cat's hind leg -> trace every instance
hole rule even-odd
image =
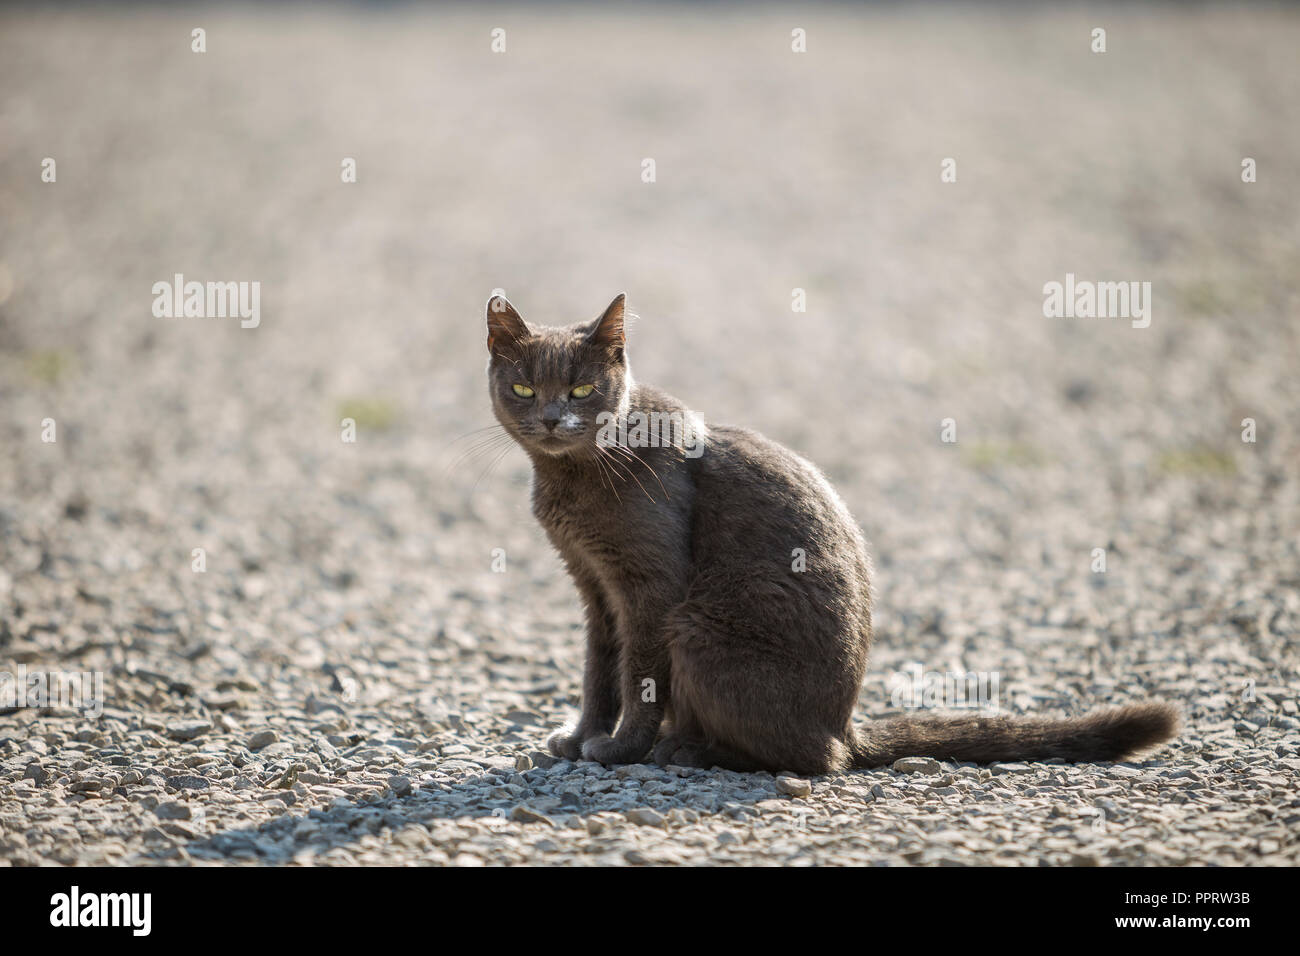
[[[708,769],[715,767],[742,772],[753,772],[763,768],[754,759],[731,749],[713,744],[700,738],[691,738],[673,734],[664,738],[655,748],[653,758],[659,766],[675,766]]]
[[[821,774],[849,767],[853,758],[844,738],[853,701],[849,689],[818,685],[805,663],[787,654],[779,641],[764,636],[731,632],[723,641],[710,629],[717,627],[718,601],[709,601],[700,612],[688,601],[674,611],[670,644],[673,704],[690,711],[695,724],[689,732],[666,737],[655,750],[655,762],[708,768],[714,766],[746,772],[761,770]]]
[[[707,769],[715,767],[743,772],[750,772],[762,769],[752,757],[707,739],[703,727],[692,711],[689,696],[678,696],[677,682],[673,683],[672,717],[665,723],[662,736],[653,749],[652,761],[662,767],[673,766]]]

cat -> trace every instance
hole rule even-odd
[[[753,430],[707,423],[668,394],[634,382],[626,350],[625,297],[621,294],[593,321],[562,328],[529,325],[502,295],[490,297],[486,309],[489,385],[494,416],[532,460],[532,510],[565,564],[585,606],[587,631],[580,717],[546,742],[555,756],[617,765],[651,760],[660,765],[813,774],[886,765],[906,755],[978,763],[1027,760],[1112,761],[1148,749],[1176,733],[1178,712],[1166,703],[1145,702],[1070,718],[906,717],[855,727],[851,716],[864,677],[872,631],[871,565],[860,529],[835,491],[815,466]],[[670,422],[672,428],[619,430],[610,425],[628,420]],[[805,553],[801,571],[791,557],[797,548]]]

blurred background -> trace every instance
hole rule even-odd
[[[114,707],[177,706],[135,675],[140,667],[297,706],[345,669],[367,705],[495,711],[523,700],[552,719],[575,701],[582,636],[577,599],[530,513],[523,453],[476,448],[474,430],[489,425],[482,304],[500,287],[530,320],[556,325],[591,318],[620,290],[636,313],[629,353],[639,379],[671,391],[712,420],[753,426],[820,464],[845,497],[876,553],[879,636],[863,707],[884,713],[886,677],[912,659],[934,668],[1000,670],[1012,710],[1159,693],[1223,718],[1244,681],[1295,689],[1300,525],[1297,490],[1300,112],[1300,16],[1294,8],[941,6],[527,5],[513,6],[297,5],[4,8],[0,20],[0,656],[106,669]],[[1152,282],[1152,326],[1134,330],[1125,319],[1044,319],[1043,284],[1078,278]],[[261,282],[261,321],[155,318],[151,286],[179,272],[189,280]],[[357,442],[340,441],[342,418],[357,420]],[[496,547],[507,552],[508,574],[489,571]],[[939,441],[944,418],[956,420],[957,443]],[[1244,157],[1257,160],[1258,182],[1242,183]],[[1107,573],[1092,572],[1093,548],[1107,549]],[[43,419],[57,420],[57,443],[41,442]],[[1091,52],[1093,28],[1106,29],[1106,53]],[[1257,421],[1257,443],[1240,440],[1245,417]],[[356,159],[356,183],[341,182],[343,159]],[[57,182],[41,181],[44,158],[57,160]],[[793,289],[806,290],[807,312],[791,311]],[[793,29],[806,30],[806,53],[791,51]],[[205,30],[206,53],[191,52],[193,29]],[[957,182],[939,178],[947,157],[956,160]]]

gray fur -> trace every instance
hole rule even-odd
[[[688,766],[819,773],[855,766],[876,766],[910,754],[977,762],[1024,759],[1113,760],[1161,742],[1176,732],[1176,713],[1166,704],[1149,703],[1063,720],[987,718],[902,718],[855,730],[851,716],[867,666],[871,629],[870,561],[858,526],[830,484],[812,464],[755,432],[733,426],[708,426],[698,458],[681,442],[669,447],[604,447],[597,440],[601,413],[656,412],[699,422],[677,399],[633,381],[625,350],[624,299],[621,294],[595,321],[560,329],[530,325],[500,296],[488,300],[489,380],[494,415],[533,460],[533,511],[566,565],[585,604],[588,630],[581,717],[547,741],[554,754],[608,763],[655,762]],[[595,385],[589,398],[574,398],[573,387]],[[515,396],[515,383],[535,390],[532,399]],[[793,570],[795,548],[804,551],[804,570]]]

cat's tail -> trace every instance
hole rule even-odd
[[[1084,716],[1061,719],[963,716],[929,716],[907,717],[872,723],[858,731],[852,766],[863,768],[884,766],[906,756],[925,756],[947,761],[980,763],[1061,759],[1070,762],[1116,761],[1172,738],[1179,728],[1178,710],[1166,703],[1147,702],[1093,712]]]

